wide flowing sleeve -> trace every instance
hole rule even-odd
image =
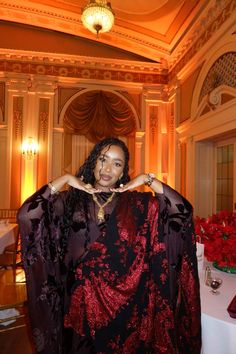
[[[191,204],[179,193],[167,185],[163,184],[164,194],[156,194],[159,201],[159,232],[163,235],[163,239],[166,245],[167,259],[169,268],[170,286],[170,294],[172,303],[175,313],[175,318],[176,338],[178,349],[181,354],[188,353],[191,347],[191,353],[195,354],[199,354],[201,350],[201,321],[200,298],[200,293],[196,252],[196,243],[193,222],[193,209]]]
[[[18,220],[21,237],[23,266],[25,270],[28,298],[28,304],[31,328],[37,352],[43,354],[56,353],[58,354],[63,353],[62,348],[62,336],[63,284],[61,273],[61,266],[60,257],[61,253],[60,242],[60,231],[61,215],[63,215],[65,194],[52,195],[49,187],[45,185],[29,198],[24,203],[19,210],[18,215]]]

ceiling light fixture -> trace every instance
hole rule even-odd
[[[82,10],[82,12],[81,19],[84,26],[93,33],[96,33],[98,38],[99,33],[102,33],[110,31],[114,23],[114,14],[110,3],[105,0],[90,0],[88,5],[85,6]]]

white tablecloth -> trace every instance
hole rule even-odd
[[[217,273],[217,276],[221,278],[224,281],[219,289],[220,295],[212,295],[210,291],[210,287],[205,285],[204,280],[204,271],[199,273],[200,281],[202,316],[202,354],[236,354],[236,319],[231,318],[228,313],[227,308],[230,302],[236,294],[236,274],[230,274],[217,270],[213,267],[211,267],[213,273]]]
[[[14,236],[15,228],[19,226],[16,224],[9,224],[7,225],[0,225],[0,254],[4,252],[5,247],[13,243],[14,243],[15,238]]]

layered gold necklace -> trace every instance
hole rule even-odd
[[[104,204],[100,204],[100,203],[97,198],[96,194],[93,194],[92,196],[94,201],[97,205],[99,207],[97,215],[98,221],[100,222],[104,221],[105,217],[105,213],[104,209],[112,200],[115,194],[115,192],[114,191]]]

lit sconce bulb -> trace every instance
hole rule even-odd
[[[22,154],[25,158],[30,160],[30,159],[34,158],[36,154],[37,154],[39,149],[38,150],[38,145],[36,141],[31,137],[28,137],[27,139],[23,141],[22,146]]]

